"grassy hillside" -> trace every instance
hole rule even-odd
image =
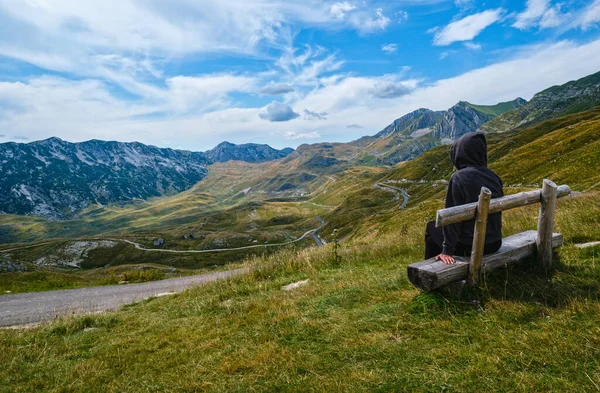
[[[493,162],[491,167],[503,176],[504,181],[513,184],[537,184],[541,178],[549,178],[558,183],[567,183],[577,190],[582,191],[600,188],[600,108],[591,111],[547,121],[535,127],[519,133],[507,140],[499,143],[490,150],[490,157]]]
[[[327,157],[328,146],[311,148],[281,162],[258,164],[228,163],[214,166],[206,179],[191,190],[173,197],[125,207],[106,207],[89,211],[77,220],[58,222],[15,216],[0,216],[0,228],[3,232],[3,239],[51,239],[47,246],[3,254],[1,250],[14,246],[0,247],[0,258],[33,264],[44,254],[57,256],[69,241],[64,237],[115,238],[135,241],[148,248],[153,248],[153,240],[160,237],[166,239],[168,249],[195,250],[256,246],[246,250],[201,254],[159,254],[137,250],[125,244],[89,253],[82,265],[84,272],[33,268],[24,275],[34,281],[47,274],[51,282],[57,273],[64,278],[55,288],[87,282],[85,269],[102,268],[110,261],[111,265],[159,264],[166,267],[195,269],[237,261],[249,255],[277,252],[276,248],[255,247],[264,244],[277,244],[291,241],[319,225],[318,216],[327,222],[318,235],[330,242],[335,228],[344,243],[356,239],[375,239],[385,233],[408,230],[402,221],[405,211],[398,209],[402,202],[401,189],[409,195],[407,208],[435,209],[440,207],[448,179],[453,170],[449,157],[449,145],[432,149],[415,160],[391,168],[373,167],[356,167],[331,174],[311,170],[300,172],[299,168],[305,166],[307,157]],[[488,134],[490,166],[503,178],[506,194],[539,187],[542,178],[550,178],[556,182],[569,184],[575,191],[599,190],[600,186],[600,109],[550,120],[518,133]],[[26,291],[36,287],[25,283],[8,287],[6,278],[0,289]],[[315,241],[309,237],[295,245],[301,247],[313,245]],[[107,280],[97,271],[99,278],[92,283],[101,284]],[[292,182],[290,190],[278,191],[282,186]],[[387,182],[388,189],[375,186],[381,182]],[[182,239],[188,234],[194,234],[195,239]],[[303,172],[312,176],[300,179]],[[104,276],[111,276],[108,268]],[[40,284],[39,289],[48,288]]]
[[[484,124],[481,129],[491,132],[504,132],[531,127],[545,120],[561,116],[578,113],[592,109],[600,104],[600,72],[559,86],[554,86],[535,94],[531,100],[516,110],[510,111]]]
[[[499,103],[495,105],[479,105],[468,103],[469,106],[478,111],[489,115],[498,116],[522,106],[527,102],[519,97],[518,99],[510,101],[504,102]]]
[[[600,180],[600,107],[596,109],[578,114],[565,116],[544,122],[534,127],[516,133],[488,135],[489,166],[499,174],[506,185],[539,185],[542,178],[550,178],[556,182],[569,184],[574,190],[581,191],[598,189]],[[454,169],[449,158],[450,146],[442,146],[430,150],[415,160],[401,164],[388,177],[395,179],[427,180],[448,179]]]
[[[399,230],[379,237],[345,243],[339,252],[342,261],[333,258],[331,247],[282,252],[272,256],[247,261],[256,269],[247,276],[132,305],[116,313],[71,318],[25,330],[0,330],[0,391],[20,392],[41,391],[228,391],[341,391],[458,391],[467,392],[596,391],[600,380],[600,269],[600,247],[582,250],[572,247],[573,242],[600,239],[600,193],[591,193],[583,197],[560,199],[556,229],[565,234],[566,244],[557,254],[555,272],[549,277],[527,264],[489,276],[482,291],[439,292],[425,295],[412,287],[406,277],[406,265],[421,259],[423,224],[435,212],[435,206],[416,206],[397,216]],[[535,227],[536,206],[506,212],[505,221],[506,235]],[[291,292],[281,291],[280,286],[309,278],[309,284]]]
[[[518,133],[488,134],[490,166],[503,177],[507,195],[536,187],[544,176],[583,192],[559,200],[555,230],[565,235],[565,245],[555,254],[555,269],[548,275],[535,267],[534,260],[489,274],[480,289],[463,286],[427,294],[418,292],[406,278],[406,266],[423,258],[423,227],[443,205],[446,182],[453,170],[447,146],[436,147],[415,160],[389,168],[355,167],[333,172],[319,164],[339,147],[314,146],[276,163],[216,166],[205,181],[185,193],[146,204],[93,210],[73,222],[55,223],[9,216],[0,217],[5,233],[53,234],[88,228],[103,229],[101,238],[130,238],[149,248],[154,237],[164,236],[169,248],[192,249],[227,247],[293,239],[319,224],[316,215],[327,221],[319,235],[330,243],[317,249],[312,239],[279,248],[259,248],[241,252],[160,255],[138,250],[126,244],[90,251],[79,271],[37,266],[40,258],[62,257],[74,239],[52,239],[38,247],[7,251],[12,245],[0,245],[0,258],[21,261],[32,270],[25,273],[0,273],[0,291],[27,291],[148,280],[193,273],[199,268],[245,258],[239,265],[253,267],[249,275],[165,297],[150,300],[107,314],[66,318],[27,329],[0,329],[0,392],[177,391],[317,391],[530,392],[597,391],[600,384],[600,246],[578,249],[573,244],[600,240],[600,109],[550,120]],[[503,230],[505,236],[537,227],[537,205],[504,212]],[[308,279],[308,284],[290,292],[280,290],[283,285]],[[334,228],[342,241],[338,251],[332,246]],[[182,240],[183,233],[201,233],[204,238]],[[409,195],[408,205],[400,210],[403,192]],[[305,172],[315,177],[304,181],[299,176]],[[296,187],[280,191],[287,182]]]

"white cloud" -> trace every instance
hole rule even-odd
[[[363,30],[366,31],[379,30],[383,30],[387,27],[390,22],[390,18],[384,15],[383,10],[384,9],[378,8],[376,12],[374,17],[368,17],[362,21]],[[360,26],[362,22],[356,22],[356,24]]]
[[[294,140],[303,139],[316,139],[321,138],[321,134],[319,132],[313,131],[314,132],[299,133],[292,131],[285,131],[281,133],[286,139]]]
[[[348,2],[338,2],[331,5],[329,10],[330,14],[334,20],[344,21],[356,29],[363,33],[369,33],[374,31],[383,30],[388,26],[391,20],[384,13],[382,8],[376,8],[373,13],[368,7],[359,8]],[[399,22],[405,21],[408,17],[408,14],[402,10],[397,12]]]
[[[563,23],[564,16],[560,11],[560,5],[552,6],[550,0],[527,0],[527,7],[523,12],[516,15],[516,20],[512,26],[522,30],[537,26],[542,29],[556,27]]]
[[[439,58],[441,60],[445,59],[452,54],[456,52],[453,50],[447,50],[449,51],[444,51],[440,53]]]
[[[587,30],[594,25],[600,23],[600,0],[595,0],[594,2],[584,9],[579,19],[578,23],[583,30]]]
[[[398,23],[402,23],[408,20],[409,16],[409,15],[406,11],[400,10],[395,13]]]
[[[260,93],[264,95],[280,95],[288,93],[294,92],[295,90],[291,85],[283,83],[270,83],[270,84],[260,89]]]
[[[323,48],[317,47],[306,46],[301,53],[295,48],[288,48],[280,58],[276,61],[275,65],[284,72],[284,77],[295,85],[302,86],[317,86],[321,83],[320,80],[323,76],[340,69],[344,63],[340,60],[338,60],[335,54],[326,52]]]
[[[68,22],[68,29],[78,29],[83,37],[63,38],[64,22],[42,24],[39,29],[52,38],[62,37],[65,41],[59,46],[39,35],[28,37],[16,33],[27,45],[17,47],[10,39],[0,39],[0,53],[11,53],[13,58],[22,58],[59,69],[68,74],[85,75],[75,80],[52,77],[24,78],[20,81],[0,82],[0,129],[3,134],[38,139],[55,135],[73,141],[95,138],[138,141],[163,146],[177,146],[195,150],[205,150],[226,139],[238,142],[260,142],[284,148],[288,138],[342,141],[377,132],[394,119],[417,108],[445,109],[462,99],[487,105],[521,96],[527,98],[545,88],[587,75],[600,69],[600,40],[581,45],[569,41],[527,48],[511,53],[497,63],[451,78],[426,84],[422,81],[408,79],[405,70],[392,75],[362,76],[342,72],[339,54],[315,46],[294,50],[287,41],[276,48],[284,53],[269,72],[251,74],[227,73],[193,76],[164,77],[162,73],[164,62],[168,62],[172,54],[156,55],[160,44],[148,42],[148,52],[104,51],[112,37],[97,36],[91,18]],[[238,93],[255,95],[271,81],[294,86],[296,90],[285,95],[283,117],[278,117],[264,107],[244,107],[237,101]],[[600,0],[596,0],[587,10],[587,20],[582,15],[581,23],[589,28],[600,18],[594,11]],[[327,113],[327,121],[312,121],[304,118],[304,107],[317,114]],[[363,11],[356,8],[338,23],[350,24],[349,20]],[[331,21],[328,9],[312,17]],[[265,120],[286,118],[285,113],[296,120],[284,123]],[[376,13],[358,15],[376,18]],[[122,89],[135,93],[134,99]],[[5,141],[15,137],[3,136],[0,140]],[[123,48],[130,39],[123,37]],[[220,27],[224,35],[227,24]],[[0,0],[0,8],[8,3]],[[284,125],[287,135],[280,133]],[[84,2],[74,7],[86,7]],[[151,25],[147,33],[154,33]]]
[[[395,82],[386,81],[382,82],[376,82],[373,88],[369,92],[375,97],[384,99],[400,97],[409,93],[411,89],[408,85],[402,82]]]
[[[356,9],[356,6],[353,5],[347,2],[339,2],[331,5],[330,10],[331,15],[336,19],[344,19],[347,13]]]
[[[454,0],[455,6],[462,9],[469,8],[472,6],[473,0]]]
[[[492,104],[513,99],[520,96],[529,99],[535,93],[554,85],[580,78],[600,70],[600,57],[594,55],[600,52],[600,40],[579,46],[569,40],[550,45],[522,48],[514,51],[513,57],[485,67],[451,78],[440,80],[434,83],[416,88],[407,94],[394,98],[383,100],[377,99],[368,94],[374,83],[373,78],[346,77],[315,91],[296,103],[295,106],[319,108],[328,112],[327,129],[322,129],[323,139],[331,141],[349,140],[370,132],[375,133],[400,116],[421,107],[426,107],[436,110],[444,110],[461,100],[482,104]],[[347,128],[347,124],[361,124],[365,129],[355,131]],[[297,123],[299,133],[306,129],[304,123]]]
[[[381,50],[386,53],[389,54],[391,54],[397,52],[397,44],[393,43],[389,44],[382,45]]]
[[[290,46],[291,31],[294,24],[326,29],[339,28],[353,29],[364,33],[384,28],[388,22],[382,11],[369,8],[368,3],[361,9],[348,3],[338,3],[338,11],[346,16],[340,19],[331,13],[330,7],[317,0],[204,0],[200,1],[172,0],[168,2],[128,0],[82,1],[75,0],[29,1],[0,0],[0,55],[26,62],[48,70],[68,73],[81,78],[99,78],[112,82],[137,95],[151,95],[155,92],[148,86],[149,82],[161,82],[163,65],[173,60],[182,62],[188,56],[209,53],[266,56],[262,51],[266,48],[279,50]]]
[[[479,44],[471,42],[465,42],[464,45],[467,49],[469,49],[473,51],[480,51],[482,48],[481,44]]]
[[[259,113],[259,118],[273,122],[284,122],[295,119],[300,116],[298,113],[294,112],[292,108],[288,105],[277,101],[273,101],[265,107],[263,111]]]
[[[303,110],[304,115],[304,119],[307,120],[326,120],[327,118],[328,113],[326,112],[319,112],[311,111],[307,109]]]
[[[166,81],[169,91],[164,93],[169,101],[169,107],[178,112],[185,112],[193,110],[199,113],[227,107],[230,103],[228,97],[229,93],[236,92],[251,92],[255,90],[257,85],[257,81],[254,77],[241,76],[229,74],[211,74],[197,77],[181,76],[170,78]]]
[[[493,10],[489,10],[479,13],[471,15],[451,23],[442,29],[438,30],[435,34],[434,41],[434,45],[441,46],[446,46],[458,41],[469,41],[473,39],[477,36],[487,27],[498,21],[502,17],[504,10],[500,8]]]

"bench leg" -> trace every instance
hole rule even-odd
[[[550,180],[544,178],[543,182],[541,196],[541,202],[538,220],[538,226],[536,242],[537,248],[537,256],[539,264],[547,270],[552,266],[552,237],[557,197],[557,185]]]
[[[481,269],[485,244],[485,240],[487,225],[489,209],[492,192],[487,187],[482,187],[480,194],[477,208],[473,242],[469,270],[469,279],[473,284],[477,284],[480,280],[481,276]]]

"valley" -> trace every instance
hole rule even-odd
[[[449,147],[444,141],[478,129],[496,117],[522,110],[530,104],[520,99],[494,106],[483,106],[462,102],[443,113],[420,110],[404,116],[376,135],[348,143],[301,145],[295,150],[278,151],[261,145],[236,145],[225,143],[205,154],[208,165],[202,167],[203,179],[177,194],[116,203],[92,204],[61,220],[29,215],[0,214],[0,259],[4,265],[19,264],[27,271],[5,272],[0,277],[0,293],[27,291],[38,289],[67,288],[88,282],[94,285],[123,281],[130,269],[147,270],[146,279],[189,274],[208,268],[224,267],[256,256],[276,253],[286,248],[295,250],[322,245],[332,241],[335,229],[342,243],[375,238],[407,228],[399,224],[410,209],[432,209],[440,204],[453,169],[448,156]],[[545,120],[533,127],[502,132],[488,132],[490,167],[503,177],[506,194],[534,188],[541,178],[550,178],[559,183],[567,183],[577,192],[599,192],[600,108]],[[42,281],[44,276],[60,278],[55,286]],[[414,151],[414,143],[421,144],[426,151]],[[50,141],[51,146],[68,146],[59,141]],[[82,248],[78,245],[92,243],[102,246]],[[399,160],[383,165],[392,156]],[[590,89],[585,83],[581,89],[589,93]],[[30,242],[40,243],[38,247],[31,247]],[[418,142],[425,138],[432,143]]]
[[[0,393],[249,393],[352,392],[461,393],[600,392],[600,0],[567,1],[379,0],[146,0],[0,0]]]

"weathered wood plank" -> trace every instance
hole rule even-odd
[[[537,239],[536,237],[537,249],[537,257],[540,264],[547,269],[551,267],[552,263],[552,236],[554,224],[554,220],[558,190],[556,184],[550,180],[544,178],[541,193],[541,201],[538,220]]]
[[[491,214],[506,210],[541,202],[541,190],[535,190],[533,191],[525,192],[494,199],[490,202],[489,214]],[[440,227],[451,224],[470,220],[476,217],[477,202],[439,210],[438,209],[436,220],[436,226]],[[557,191],[557,198],[563,197],[570,194],[572,189],[567,185],[560,185]]]
[[[471,282],[475,284],[479,282],[481,274],[481,267],[483,259],[483,254],[484,250],[489,208],[492,192],[487,188],[482,186],[479,198],[477,209],[472,248],[469,271],[469,278]]]
[[[433,258],[410,265],[407,267],[409,280],[417,287],[425,291],[430,291],[453,282],[467,279],[469,264],[465,258],[455,257],[456,263],[451,265],[447,265],[440,261],[437,261]],[[496,253],[484,255],[482,265],[482,271],[485,272],[513,264],[534,255],[536,247],[536,240],[537,236],[536,231],[530,230],[503,239],[503,245]],[[563,245],[563,236],[556,233],[552,235],[552,247],[555,248]]]

